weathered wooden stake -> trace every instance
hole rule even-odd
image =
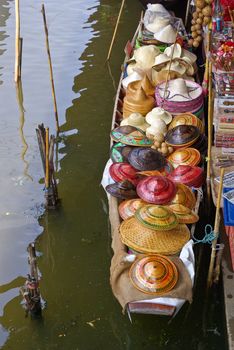
[[[125,1],[126,0],[122,0],[121,6],[120,9],[116,23],[114,31],[111,42],[108,53],[106,60],[107,61],[108,61],[111,55],[112,48],[113,46],[117,31],[120,19],[123,9]]]
[[[45,160],[46,158],[46,163],[45,180],[45,186],[47,191],[49,188],[50,180],[49,163],[49,128],[46,128],[46,134],[45,145],[46,153],[45,153],[46,155]]]
[[[214,266],[216,254],[216,248],[218,237],[219,232],[220,216],[220,210],[222,194],[223,184],[224,172],[224,168],[221,168],[220,177],[220,181],[219,185],[217,202],[216,207],[215,221],[214,228],[214,233],[216,236],[212,243],[212,248],[209,267],[207,284],[208,288],[211,287],[211,286],[213,282],[213,278]]]
[[[28,251],[29,255],[28,262],[30,266],[30,274],[28,274],[28,276],[24,286],[20,288],[20,290],[24,299],[26,307],[26,311],[33,317],[37,317],[41,316],[41,300],[39,286],[38,270],[37,265],[37,260],[34,242],[28,245]]]
[[[14,78],[15,82],[17,82],[20,76],[20,66],[19,62],[20,58],[20,19],[19,4],[19,0],[15,0],[15,26],[16,24],[15,31],[15,69]]]
[[[48,59],[49,64],[50,76],[52,91],[53,101],[55,117],[56,125],[56,129],[58,135],[60,130],[59,125],[58,114],[56,97],[54,83],[53,73],[52,62],[51,57],[49,44],[49,40],[48,35],[49,37],[48,30],[44,4],[42,4],[42,11],[44,26],[45,35],[46,39],[46,44]]]

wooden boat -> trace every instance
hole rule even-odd
[[[185,299],[171,298],[147,298],[147,294],[144,300],[134,300],[130,301],[123,307],[131,319],[131,313],[171,316],[176,315],[186,300]],[[111,267],[111,275],[115,269],[116,265],[121,264],[126,257],[127,253],[127,247],[120,241],[119,228],[122,220],[120,217],[118,209],[119,204],[119,200],[112,196],[108,195],[109,207],[109,218],[111,226],[112,242],[112,247],[114,254]],[[112,119],[112,129],[120,125],[120,121],[122,120],[123,104],[123,99],[125,95],[124,89],[122,87],[122,80],[124,76],[124,71],[122,71],[117,90]],[[125,49],[125,53],[126,55],[123,66],[126,67],[126,64],[130,57],[133,51],[136,39],[142,26],[142,21],[141,19],[132,41],[127,42]],[[102,183],[103,187],[110,183],[109,171],[110,160],[105,167]],[[196,192],[196,205],[194,211],[198,214],[200,203],[202,199],[202,190],[198,189]],[[193,224],[190,228],[192,237],[194,233],[196,224]],[[194,260],[192,262],[193,271],[194,273]],[[112,147],[114,141],[111,141],[110,146]],[[190,259],[193,260],[193,253]],[[121,297],[116,297],[120,301]],[[111,285],[112,283],[112,275],[111,277]]]

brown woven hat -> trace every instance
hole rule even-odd
[[[168,160],[172,163],[173,167],[176,168],[180,165],[186,165],[195,166],[199,164],[201,159],[201,157],[200,153],[197,149],[187,147],[189,148],[186,148],[178,149],[168,156]]]
[[[178,272],[176,267],[174,263],[169,259],[164,256],[160,255],[146,255],[136,260],[132,265],[129,272],[129,276],[132,283],[134,287],[138,289],[144,293],[158,296],[163,295],[170,291],[176,284],[178,280]]]
[[[130,181],[126,180],[124,180],[124,181],[112,184],[107,185],[105,189],[106,189],[106,191],[114,197],[120,198],[123,199],[130,199],[138,197],[136,192],[135,187]]]
[[[179,223],[184,224],[191,224],[196,222],[199,220],[199,216],[189,208],[181,204],[172,204],[167,207],[169,208],[174,212],[177,217]]]
[[[166,164],[166,160],[164,156],[161,153],[154,149],[150,148],[141,147],[137,147],[130,151],[130,152],[128,156],[128,160],[131,165],[136,169],[141,171],[154,170],[158,170],[163,169]]]
[[[177,253],[181,250],[184,245],[190,238],[190,232],[187,226],[183,224],[179,224],[175,229],[167,231],[157,231],[147,228],[140,224],[136,218],[129,218],[121,223],[120,228],[121,241],[126,245],[137,252],[155,254],[172,255]]]
[[[178,223],[177,217],[172,210],[169,209],[169,207],[157,205],[145,205],[145,206],[138,209],[135,213],[135,217],[141,224],[150,229],[164,231],[173,229],[177,226],[179,222]]]
[[[187,112],[174,116],[174,117],[168,128],[168,130],[170,130],[179,125],[191,125],[195,126],[199,128],[200,132],[204,132],[204,126],[202,121],[192,113]]]
[[[133,93],[127,92],[123,102],[123,117],[125,118],[129,116],[131,114],[135,112],[139,112],[140,113],[144,116],[155,106],[155,101],[153,97],[151,96],[147,96],[142,87],[141,86]]]
[[[172,199],[171,204],[181,204],[191,209],[193,209],[194,208],[196,203],[196,199],[195,195],[189,187],[183,184],[179,183],[176,184],[177,191],[175,197]]]

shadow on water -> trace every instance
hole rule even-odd
[[[58,187],[61,204],[59,208],[41,216],[38,226],[29,228],[35,233],[38,253],[38,265],[42,276],[40,283],[41,293],[47,304],[41,320],[32,320],[24,316],[18,289],[23,283],[27,268],[26,253],[22,254],[18,272],[13,274],[11,282],[0,285],[0,294],[2,309],[0,316],[0,345],[4,349],[42,349],[93,350],[110,349],[114,350],[191,349],[218,349],[223,348],[224,331],[218,317],[221,312],[222,305],[220,295],[221,286],[217,286],[218,294],[209,299],[210,308],[205,316],[206,321],[204,333],[202,328],[204,319],[205,288],[207,265],[207,248],[203,247],[204,254],[199,253],[200,246],[196,248],[200,271],[196,285],[193,305],[186,304],[174,320],[165,318],[141,315],[133,317],[132,325],[126,315],[122,315],[120,306],[113,297],[109,283],[109,268],[112,254],[106,195],[100,186],[102,173],[109,151],[109,135],[116,83],[118,79],[123,58],[123,48],[135,30],[140,13],[141,7],[137,2],[127,1],[119,30],[119,36],[113,51],[109,69],[104,64],[121,1],[110,0],[100,1],[88,0],[86,6],[82,7],[81,13],[91,12],[79,30],[89,32],[75,72],[71,88],[66,85],[66,74],[61,78],[61,72],[57,73],[55,63],[55,82],[59,80],[58,94],[64,102],[60,108],[65,110],[65,117],[61,127],[62,133],[57,152],[57,171]],[[32,138],[25,123],[25,110],[32,112],[32,101],[25,108],[19,90],[20,110],[20,134],[22,145],[20,156],[23,161],[23,172],[31,175],[32,164],[27,165]],[[54,36],[60,43],[59,49],[54,46],[54,61],[61,52],[64,58],[67,54],[61,45],[68,43],[69,37],[64,26],[58,39],[51,24],[52,50]],[[24,99],[29,99],[29,85],[25,83],[29,73],[25,67],[24,85]],[[65,48],[71,56],[77,49],[74,35],[74,45]],[[68,74],[72,60],[67,57],[64,64]],[[33,235],[29,235],[28,239],[23,241],[24,253]],[[51,115],[50,108],[38,110],[41,114]],[[37,185],[43,169],[38,168],[36,173]],[[42,120],[35,119],[30,125],[31,129]],[[78,6],[76,1],[68,0],[70,6]],[[198,231],[203,231],[205,223],[201,222]],[[13,266],[17,265],[17,254],[13,259]],[[34,151],[33,157],[39,158],[38,151]],[[50,90],[44,90],[42,96],[49,94]],[[73,23],[78,23],[78,11]],[[35,194],[42,190],[41,185]],[[39,203],[43,201],[41,193]],[[42,78],[47,79],[48,73]],[[66,22],[69,26],[69,17]],[[65,8],[61,5],[61,11]]]

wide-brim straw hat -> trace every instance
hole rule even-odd
[[[160,30],[155,33],[154,34],[154,38],[160,42],[170,44],[174,43],[176,39],[176,31],[171,24],[168,24],[168,25],[164,27]]]
[[[176,168],[180,165],[186,165],[195,166],[199,164],[201,160],[201,155],[199,151],[197,149],[193,148],[182,148],[184,149],[179,149],[170,154],[167,158],[172,164],[174,168]]]
[[[191,188],[181,183],[177,183],[176,186],[177,191],[175,197],[172,199],[171,204],[181,204],[191,209],[192,209],[195,207],[196,203],[196,198],[194,193]]]
[[[174,79],[169,81],[166,90],[165,98],[167,101],[174,102],[187,102],[192,101],[198,99],[202,98],[203,95],[202,88],[200,85],[192,81],[183,79],[184,78],[177,78],[179,79]],[[156,89],[156,93],[158,92],[159,96],[162,98],[164,97],[165,83],[165,82],[159,85],[158,85]]]
[[[198,128],[192,125],[179,125],[169,130],[168,131],[165,137],[165,141],[169,146],[176,147],[188,147],[192,145],[198,138],[200,134],[200,132]]]
[[[193,64],[196,62],[197,58],[197,56],[193,53],[183,48],[182,49],[181,57],[187,57],[191,62]]]
[[[177,60],[176,61],[174,60],[173,62],[167,64],[163,69],[164,70],[168,71],[170,69],[172,71],[174,71],[178,73],[182,76],[186,73],[187,69],[187,67],[181,62]]]
[[[154,64],[155,60],[155,57],[160,54],[160,49],[158,48],[154,45],[148,45],[146,46],[142,46],[134,50],[133,57],[134,58],[136,62],[140,64],[142,68],[147,69],[151,68]]]
[[[120,126],[112,130],[110,135],[112,139],[116,142],[120,142],[127,145],[134,146],[149,147],[152,145],[153,141],[148,139],[143,131],[135,127],[128,125],[126,126]]]
[[[139,198],[135,198],[135,199],[126,200],[120,203],[119,208],[118,206],[119,212],[119,213],[122,219],[125,220],[129,218],[134,216],[135,212],[140,208],[145,205],[147,205],[147,203],[143,201],[143,200]]]
[[[137,198],[137,194],[135,188],[135,187],[130,181],[126,180],[125,180],[122,182],[116,183],[107,185],[106,188],[105,188],[108,193],[114,197],[122,199],[130,199]]]
[[[160,84],[161,84],[166,81],[168,75],[168,80],[176,79],[177,78],[181,77],[181,75],[177,72],[171,71],[169,72],[165,70],[160,71],[156,71],[153,67],[151,74],[151,78],[154,85],[156,86]]]
[[[167,47],[164,51],[164,55],[165,53],[170,59],[172,56],[172,59],[176,58],[181,57],[182,52],[182,48],[180,44],[176,43],[172,45]],[[172,51],[173,53],[173,58],[172,55]],[[174,46],[174,50],[173,52],[173,48]]]
[[[128,162],[128,156],[129,152],[134,148],[131,146],[126,145],[120,142],[117,143],[113,144],[112,148],[111,146],[110,154],[111,160],[114,162]]]
[[[128,159],[129,163],[136,169],[141,171],[152,170],[158,170],[163,168],[166,164],[166,160],[164,156],[157,151],[151,148],[147,148],[137,147],[132,150],[129,154]]]
[[[179,125],[191,125],[195,126],[199,128],[200,132],[204,132],[204,126],[202,121],[197,117],[193,114],[188,112],[186,113],[184,113],[174,116],[168,128],[168,130],[170,130]]]
[[[121,121],[120,125],[122,126],[126,125],[130,125],[138,128],[145,132],[146,130],[149,126],[149,124],[145,122],[145,118],[139,113],[133,113],[129,115],[130,116],[126,118]]]
[[[134,184],[136,185],[139,180],[137,180],[137,178],[136,169],[129,164],[124,162],[114,163],[110,166],[109,171],[109,173],[111,177],[114,181],[119,182],[126,180],[128,180]]]
[[[126,77],[122,80],[122,85],[125,90],[127,89],[128,85],[132,82],[141,80],[143,76],[143,72],[141,73],[138,71],[134,71],[134,72]]]
[[[169,61],[170,63],[170,57],[169,57],[165,54],[163,53],[161,54],[157,56],[156,55],[155,61],[153,67],[153,68],[157,70],[157,67],[161,66],[163,63],[164,65],[167,64]]]
[[[168,206],[174,213],[177,217],[178,222],[182,224],[190,224],[195,223],[199,220],[199,216],[189,208],[181,204],[172,204]]]
[[[135,288],[139,290],[144,293],[153,295],[160,296],[164,295],[174,288],[178,280],[178,271],[176,265],[169,259],[164,256],[160,255],[148,255],[139,258],[133,263],[130,269],[129,274],[130,280]]]
[[[166,204],[170,202],[174,197],[176,193],[176,187],[174,183],[168,178],[161,176],[150,176],[143,179],[138,183],[137,188],[137,192],[138,196],[148,203],[157,204]]]
[[[164,109],[160,107],[155,107],[148,113],[147,114],[145,118],[148,124],[152,125],[157,118],[162,119],[167,125],[171,123],[172,119],[172,114],[168,112]]]
[[[158,230],[162,231],[167,230],[171,230],[175,228],[178,224],[179,223],[176,216],[173,211],[169,208],[165,206],[153,205],[145,205],[145,206],[138,209],[135,213],[135,218],[144,226],[150,229],[154,230]]]
[[[120,228],[120,233],[121,241],[126,245],[132,249],[138,252],[143,253],[147,253],[151,254],[153,253],[167,255],[173,255],[179,253],[183,246],[187,243],[190,238],[190,232],[187,226],[183,224],[179,224],[175,229],[167,231],[157,231],[149,229],[140,224],[138,220],[134,217],[126,220],[121,223]]]

